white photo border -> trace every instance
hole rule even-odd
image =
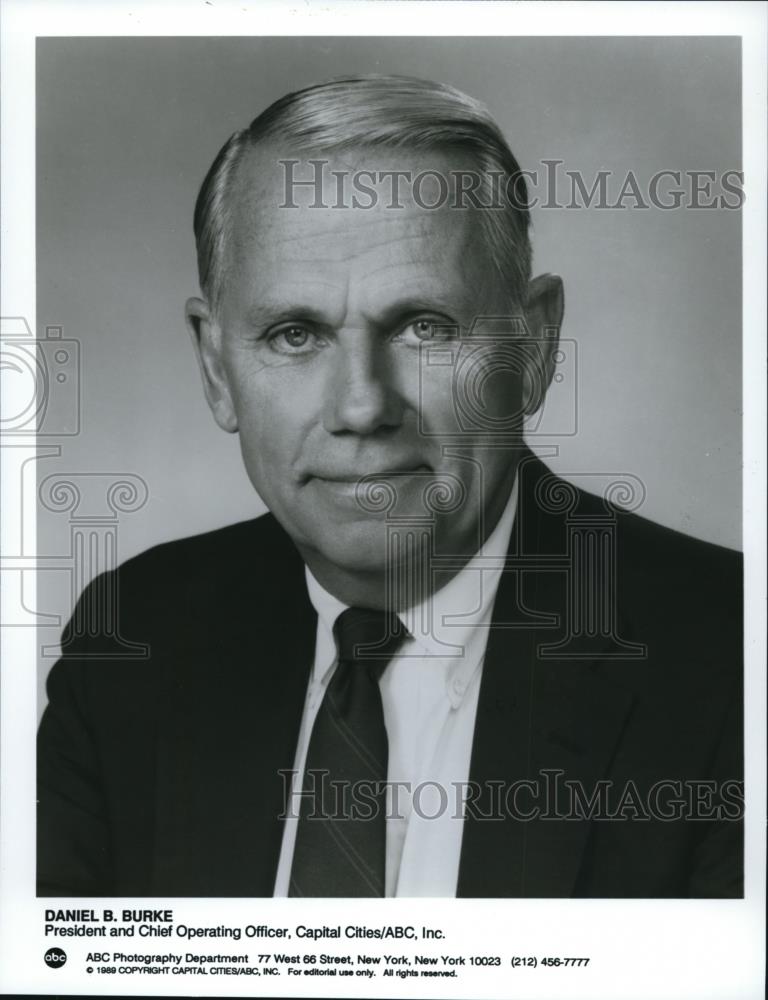
[[[352,912],[344,902],[308,900],[168,900],[187,920],[216,921],[294,923],[381,922],[383,904],[388,924],[441,925],[462,951],[483,954],[504,940],[504,952],[592,955],[592,969],[520,979],[511,971],[495,977],[480,968],[471,979],[416,981],[419,996],[546,997],[612,998],[760,996],[764,970],[766,733],[765,640],[766,266],[766,5],[762,3],[508,3],[334,2],[272,3],[134,2],[82,3],[5,0],[2,9],[2,317],[24,317],[35,331],[35,44],[37,36],[422,35],[483,36],[734,35],[742,37],[743,163],[747,207],[743,213],[743,531],[746,598],[746,811],[745,862],[747,877],[744,900],[361,900]],[[34,742],[36,707],[34,628],[5,628],[2,632],[2,725],[0,842],[0,992],[105,994],[105,987],[73,967],[52,971],[42,962],[44,901],[35,898]],[[36,491],[22,491],[18,467],[2,447],[2,552],[16,552],[15,526],[24,525],[26,557],[35,555]],[[199,981],[137,976],[114,978],[110,985],[122,995],[175,995],[197,992]],[[317,979],[310,984],[315,996],[361,996],[361,982]],[[284,977],[261,984],[267,996],[306,995],[308,981]],[[216,995],[255,995],[256,982],[224,977],[215,982]],[[376,980],[376,996],[416,996],[410,980]],[[24,582],[27,602],[35,607],[34,573]],[[15,412],[12,391],[2,400],[7,412]],[[102,901],[79,900],[77,906],[100,906]]]

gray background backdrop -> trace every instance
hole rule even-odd
[[[81,343],[81,432],[63,441],[62,457],[39,460],[40,479],[54,472],[136,473],[146,481],[150,497],[143,509],[120,519],[118,556],[121,560],[155,543],[253,516],[263,510],[242,469],[236,438],[219,432],[207,410],[183,320],[183,300],[197,289],[191,218],[196,192],[211,161],[227,137],[285,92],[337,75],[362,72],[406,73],[451,83],[487,103],[524,168],[535,168],[545,159],[563,159],[567,169],[583,171],[589,183],[601,168],[622,178],[629,169],[645,182],[659,169],[728,171],[741,168],[739,39],[580,38],[261,38],[40,39],[37,54],[37,176],[38,332],[53,324]],[[578,433],[556,442],[560,453],[549,464],[563,474],[583,472],[632,473],[644,482],[648,494],[640,512],[673,528],[737,548],[741,546],[741,213],[727,210],[551,210],[533,209],[535,270],[560,272],[567,288],[563,336],[578,342]],[[70,611],[72,582],[66,571],[39,574],[38,608],[65,616]],[[65,554],[69,544],[69,515],[40,511],[39,552]],[[42,642],[55,642],[58,628],[42,629]]]

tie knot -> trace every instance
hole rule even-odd
[[[352,607],[346,610],[338,617],[334,629],[341,661],[361,661],[375,666],[379,663],[382,667],[393,655],[407,633],[405,628],[397,615],[392,612]]]

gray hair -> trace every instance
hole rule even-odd
[[[454,150],[466,153],[477,167],[487,190],[494,174],[506,182],[496,187],[495,208],[480,212],[492,261],[502,281],[511,282],[513,294],[523,301],[531,272],[530,220],[525,180],[515,158],[490,113],[480,102],[447,85],[404,76],[369,75],[337,79],[285,95],[267,108],[246,128],[235,132],[222,147],[203,181],[195,206],[194,221],[200,287],[215,313],[219,308],[225,277],[225,252],[231,229],[232,190],[237,169],[248,151],[271,139],[311,149],[313,153],[377,147],[411,150]],[[505,200],[497,201],[500,190]]]

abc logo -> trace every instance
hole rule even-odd
[[[45,952],[44,957],[44,961],[49,968],[60,968],[66,963],[67,957],[66,952],[60,948],[56,947],[52,947]]]

